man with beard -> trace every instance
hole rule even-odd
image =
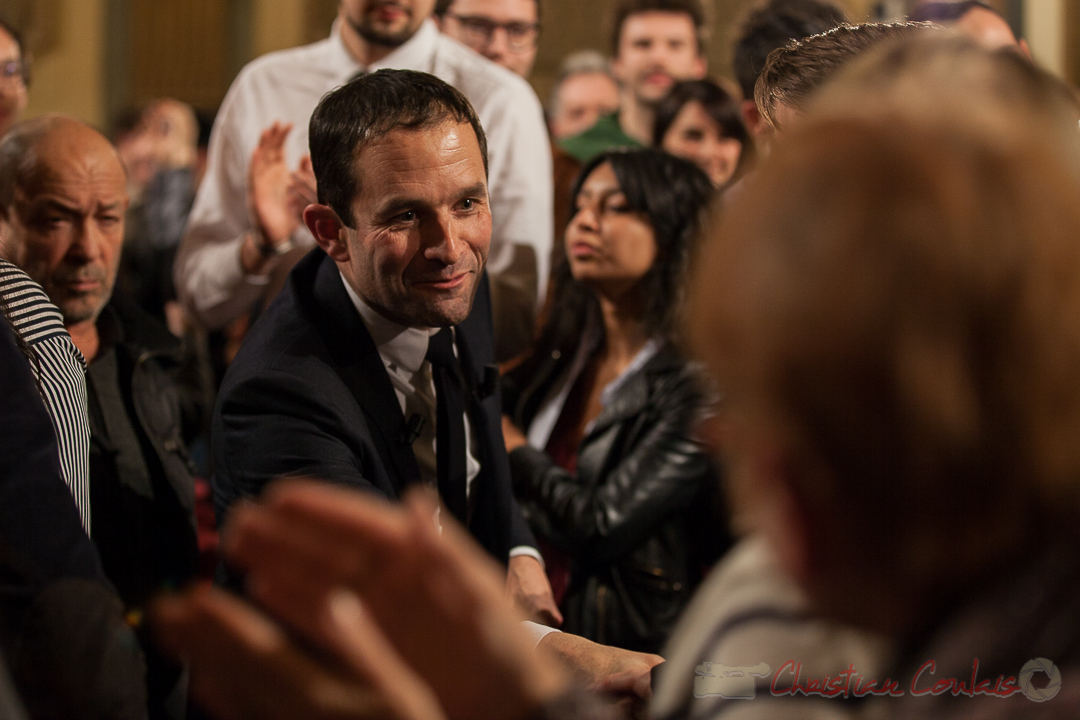
[[[129,613],[138,613],[150,596],[164,587],[177,587],[194,576],[197,566],[192,465],[183,443],[184,429],[199,427],[197,400],[186,404],[178,382],[180,342],[152,317],[122,302],[110,301],[118,268],[128,202],[125,172],[114,148],[102,135],[75,119],[55,115],[38,118],[14,127],[0,143],[0,255],[39,283],[62,314],[65,327],[88,363],[86,388],[90,438],[90,506],[93,517],[91,536],[100,554],[102,566]],[[159,657],[147,641],[147,687],[151,718],[184,717],[186,684],[179,667]]]
[[[514,342],[502,343],[502,328],[532,327],[546,285],[552,237],[552,169],[540,103],[527,82],[439,33],[431,16],[436,0],[341,0],[330,38],[313,44],[267,55],[249,64],[235,80],[218,114],[209,150],[208,167],[175,261],[177,293],[202,324],[219,329],[277,294],[292,266],[316,243],[302,221],[302,210],[315,200],[315,182],[308,157],[308,122],[319,98],[357,75],[385,68],[414,70],[433,74],[459,89],[474,106],[490,141],[492,214],[494,223],[488,269],[491,276],[498,359],[507,359],[525,350]],[[513,337],[531,338],[531,333],[514,332]]]
[[[564,140],[561,145],[570,155],[583,162],[610,148],[625,146],[633,147],[651,145],[656,104],[665,96],[676,81],[703,78],[706,71],[706,59],[703,54],[702,39],[704,12],[698,0],[623,0],[616,9],[612,44],[614,55],[612,70],[620,85],[620,106],[616,113],[602,118],[591,128],[580,135]]]

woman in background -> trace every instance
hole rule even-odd
[[[700,217],[714,191],[708,177],[691,163],[655,149],[605,152],[586,165],[573,188],[574,212],[565,235],[565,260],[555,272],[551,317],[532,354],[504,379],[504,430],[516,494],[538,538],[569,558],[570,575],[562,605],[565,629],[594,641],[644,652],[658,652],[704,571],[727,545],[727,531],[714,500],[718,483],[713,463],[692,436],[707,407],[696,376],[673,343],[674,327],[692,244]]]
[[[739,116],[739,101],[712,80],[692,80],[677,83],[658,106],[654,126],[654,145],[672,154],[692,161],[707,174],[716,188],[724,188],[735,178],[738,171],[746,165],[752,153],[747,132]]]

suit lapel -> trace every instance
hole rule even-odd
[[[400,495],[406,487],[420,480],[419,470],[410,445],[405,438],[405,421],[395,392],[374,342],[348,295],[335,263],[321,251],[316,251],[323,258],[317,269],[310,306],[305,311],[317,327],[329,349],[334,367],[368,418],[374,442],[396,492]]]

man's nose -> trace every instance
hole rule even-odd
[[[509,36],[506,27],[496,27],[493,32],[483,54],[490,59],[500,58],[509,53]]]
[[[67,255],[86,261],[95,260],[101,255],[105,239],[104,234],[95,222],[88,218],[74,224],[74,235]]]
[[[437,260],[446,265],[455,265],[465,251],[465,241],[457,236],[457,231],[451,218],[438,217],[432,221],[424,236],[424,257],[433,260]]]

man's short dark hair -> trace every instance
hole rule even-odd
[[[770,125],[776,126],[776,105],[783,104],[793,108],[801,108],[808,96],[829,79],[844,65],[871,48],[910,37],[913,33],[935,27],[928,23],[867,23],[859,25],[843,25],[799,41],[793,41],[788,45],[771,53],[757,81],[753,95],[759,112]]]
[[[986,10],[1004,19],[998,11],[987,3],[980,0],[964,0],[957,2],[925,2],[916,7],[909,16],[909,20],[914,21],[945,23],[957,22],[970,11],[976,8]]]
[[[362,190],[358,185],[356,160],[365,147],[396,130],[417,130],[435,127],[446,122],[469,123],[475,131],[486,173],[488,169],[487,140],[475,111],[463,94],[435,76],[415,71],[383,69],[354,79],[324,96],[313,113],[309,127],[309,140],[313,170],[316,177],[319,202],[332,208],[346,226],[352,227],[352,201]]]
[[[798,40],[822,33],[847,21],[844,11],[829,2],[818,0],[771,0],[765,4],[753,8],[741,20],[733,52],[733,64],[735,75],[745,99],[752,99],[757,78],[764,68],[769,54],[778,48],[785,47],[791,40]]]
[[[433,13],[437,17],[441,18],[446,15],[450,8],[456,0],[437,0]],[[536,6],[537,18],[540,21],[542,9],[542,4],[541,0],[534,0]]]
[[[661,12],[685,14],[691,19],[694,28],[698,54],[704,54],[703,37],[705,22],[705,15],[704,10],[699,0],[622,0],[615,9],[612,31],[612,54],[617,57],[619,53],[619,47],[623,27],[627,19],[635,15],[650,12]]]

